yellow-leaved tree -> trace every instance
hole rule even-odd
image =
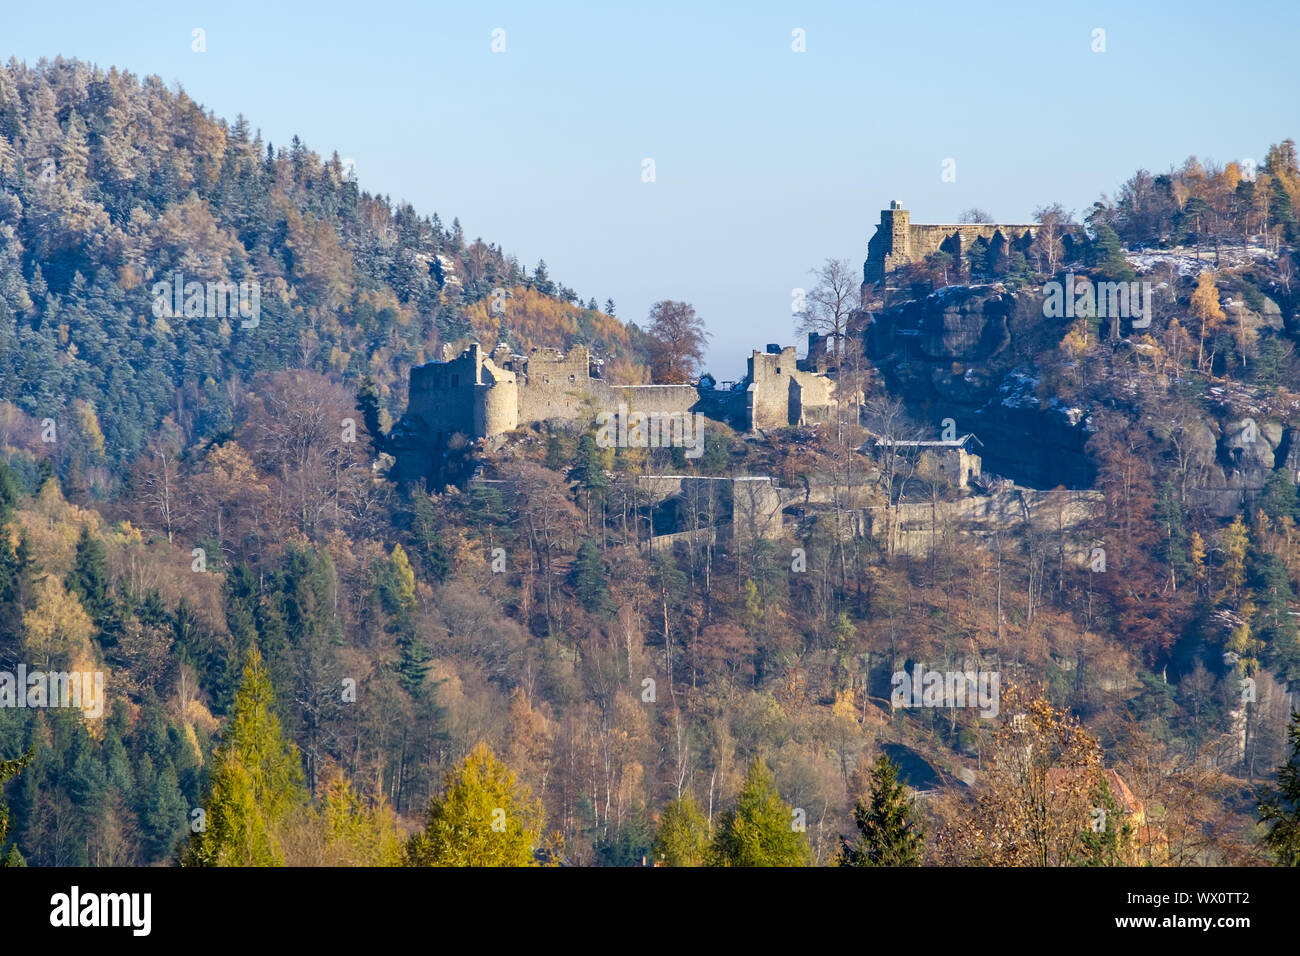
[[[285,839],[285,864],[292,866],[397,866],[401,864],[403,844],[394,813],[381,796],[370,802],[358,794],[342,770],[333,765],[322,774],[323,784],[319,806],[304,811]]]
[[[480,741],[461,763],[447,773],[443,795],[432,799],[427,812],[425,829],[411,837],[406,848],[406,863],[411,866],[537,866],[533,851],[540,847],[545,817],[541,802],[532,798],[529,788],[518,781],[506,765],[497,759],[485,744]]]
[[[32,660],[47,669],[55,657],[81,659],[90,657],[89,639],[94,629],[93,622],[75,595],[69,593],[54,575],[47,574],[36,583],[34,599],[30,610],[24,613],[23,622],[26,633],[26,649]]]
[[[1219,303],[1219,292],[1212,273],[1208,268],[1199,275],[1197,287],[1191,298],[1189,313],[1198,325],[1199,335],[1197,368],[1202,370],[1205,366],[1205,340],[1224,325],[1227,316]],[[1209,357],[1209,362],[1212,366],[1214,352],[1212,347]]]
[[[1000,696],[1000,725],[986,754],[986,764],[972,801],[947,809],[936,839],[935,856],[942,865],[1016,866],[1070,866],[1089,856],[1088,840],[1103,778],[1100,746],[1069,713],[1055,709],[1045,698],[1008,685]]]

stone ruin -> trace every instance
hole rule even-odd
[[[922,262],[928,255],[938,251],[948,252],[958,264],[965,262],[964,256],[974,243],[1002,244],[1009,251],[1027,251],[1038,228],[1038,223],[1014,224],[912,224],[909,212],[896,200],[890,202],[890,208],[881,211],[881,220],[868,244],[868,256],[864,266],[864,284],[883,281],[888,274],[909,264]]]
[[[389,437],[397,459],[397,480],[422,480],[444,476],[447,450],[480,440],[497,440],[518,428],[548,422],[593,423],[601,412],[615,413],[621,405],[630,410],[665,415],[697,413],[748,432],[831,421],[836,405],[836,373],[797,358],[795,347],[769,344],[765,352],[752,351],[745,380],[730,389],[718,389],[710,375],[693,384],[649,385],[612,385],[600,377],[600,366],[584,345],[574,345],[566,352],[551,348],[535,348],[526,356],[512,353],[504,343],[487,355],[476,341],[454,358],[445,346],[443,358],[411,369],[407,410]]]

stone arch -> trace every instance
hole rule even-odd
[[[1001,229],[994,231],[992,238],[988,242],[988,248],[986,252],[986,260],[989,271],[997,274],[1007,269],[1010,252],[1010,244]]]

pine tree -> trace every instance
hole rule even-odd
[[[871,772],[870,790],[867,800],[857,799],[853,815],[860,834],[855,845],[842,838],[839,865],[868,867],[891,866],[919,866],[924,852],[923,826],[905,786],[898,779],[899,767],[882,753]]]
[[[181,864],[196,866],[272,866],[283,864],[280,829],[293,814],[307,805],[303,770],[297,748],[284,736],[275,708],[275,693],[259,650],[255,646],[246,654],[243,677],[235,699],[232,717],[213,759],[209,785],[203,802],[205,828],[192,835]]]
[[[1300,867],[1300,711],[1292,711],[1287,734],[1291,752],[1287,762],[1278,768],[1278,786],[1264,789],[1259,804],[1261,822],[1270,828],[1262,840],[1277,859],[1278,866]]]
[[[678,799],[667,804],[662,811],[652,847],[653,858],[659,864],[672,867],[696,867],[705,865],[708,860],[709,836],[707,820],[696,804],[692,795],[688,791]]]
[[[447,772],[443,796],[432,798],[426,816],[425,828],[413,836],[407,844],[405,858],[408,866],[536,866],[533,853],[540,843],[544,814],[540,801],[532,798],[528,787],[516,781],[514,774],[480,741],[460,765]]]
[[[1271,474],[1260,496],[1259,505],[1267,517],[1274,521],[1280,521],[1284,518],[1293,518],[1300,517],[1300,496],[1298,488],[1285,469],[1279,469]]]
[[[1202,196],[1193,195],[1188,198],[1181,211],[1178,218],[1181,226],[1186,229],[1193,239],[1199,259],[1201,238],[1204,232],[1204,223],[1210,217],[1212,210],[1209,204]]]
[[[1135,277],[1123,254],[1123,248],[1118,236],[1110,225],[1102,222],[1097,222],[1093,225],[1094,237],[1087,247],[1087,262],[1106,278],[1115,281],[1130,281]]]
[[[804,834],[796,829],[794,811],[782,801],[771,773],[761,759],[755,759],[749,770],[735,807],[720,815],[710,854],[713,865],[727,867],[784,867],[809,865],[810,853]]]

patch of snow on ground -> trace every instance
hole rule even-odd
[[[1036,390],[1039,383],[1039,379],[1021,370],[1011,370],[999,386],[999,392],[1004,394],[1001,404],[1005,407],[1013,408],[1038,407],[1038,402]]]
[[[1067,406],[1058,398],[1054,398],[1049,402],[1049,407],[1061,414],[1069,423],[1072,427],[1077,426],[1084,417],[1084,411],[1079,408],[1071,406]]]
[[[1126,261],[1140,273],[1145,273],[1164,263],[1173,263],[1180,276],[1195,276],[1205,269],[1216,267],[1214,250],[1212,246],[1202,245],[1198,259],[1195,248],[1178,247],[1168,250],[1137,250],[1124,253]],[[1240,246],[1221,245],[1218,266],[1223,267],[1232,267],[1250,264],[1260,259],[1275,260],[1277,254],[1259,246],[1252,245],[1243,250]]]

